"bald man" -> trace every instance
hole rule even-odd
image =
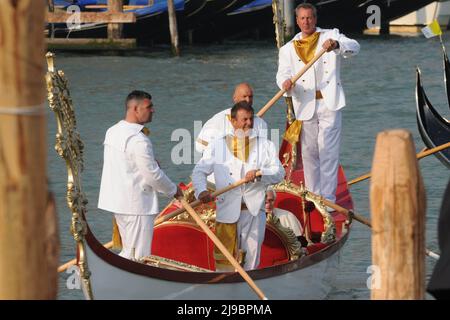
[[[231,107],[216,114],[204,124],[195,143],[196,149],[201,154],[213,140],[220,138],[228,134],[233,134],[233,127],[231,123]],[[253,103],[253,88],[247,83],[239,83],[234,90],[233,99],[234,104],[245,100],[251,107]],[[267,123],[261,118],[257,116],[254,116],[253,129],[255,135],[262,137],[267,138],[267,131],[268,133]]]

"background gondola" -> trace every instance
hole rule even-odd
[[[427,97],[421,82],[421,74],[419,68],[417,68],[416,73],[417,80],[416,83],[416,111],[418,128],[425,145],[430,149],[450,141],[450,123],[445,120],[436,110],[432,105]],[[450,149],[445,149],[434,155],[445,165],[450,169]]]

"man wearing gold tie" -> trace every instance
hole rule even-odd
[[[340,77],[341,56],[345,58],[358,54],[360,46],[357,41],[347,38],[336,29],[323,29],[316,27],[317,17],[316,9],[312,4],[304,3],[296,7],[296,20],[301,32],[295,35],[293,39],[281,48],[279,52],[279,63],[276,78],[278,86],[283,89],[288,90],[287,94],[292,97],[296,119],[303,122],[301,135],[302,153],[306,188],[315,193],[320,194],[330,201],[335,202],[339,161],[339,154],[341,123],[341,110],[345,105],[345,98]],[[323,47],[327,51],[294,85],[290,79],[304,67]]]
[[[264,211],[265,192],[268,185],[279,183],[284,178],[284,170],[277,156],[277,151],[274,144],[265,138],[253,133],[253,109],[246,101],[241,101],[233,106],[231,110],[231,123],[233,127],[233,132],[214,140],[204,152],[202,157],[193,170],[192,178],[196,197],[205,203],[212,201],[211,195],[207,190],[207,176],[214,173],[217,191],[239,180],[245,178],[248,183],[222,194],[216,198],[216,235],[233,255],[237,258],[239,250],[245,251],[244,269],[248,270],[255,269],[259,265],[261,246],[264,239],[266,217]],[[217,271],[233,271],[234,269],[216,247],[214,253]],[[258,179],[256,174],[258,170],[263,174]]]

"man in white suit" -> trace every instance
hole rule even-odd
[[[198,162],[193,171],[192,178],[196,197],[205,203],[212,201],[211,195],[207,188],[207,176],[214,173],[217,189],[221,189],[241,179],[245,178],[248,183],[217,197],[216,202],[216,234],[233,255],[237,257],[239,249],[245,252],[245,258],[244,269],[249,270],[254,269],[259,265],[261,246],[264,239],[266,217],[264,211],[264,205],[265,191],[268,185],[279,183],[284,177],[284,170],[278,158],[276,149],[273,143],[265,138],[255,135],[252,129],[253,125],[253,109],[246,101],[241,101],[233,106],[231,110],[231,122],[234,132],[221,138],[215,139],[204,153],[202,159]],[[231,266],[216,247],[215,251],[216,271],[234,271]],[[259,179],[256,174],[258,169],[263,174]]]
[[[267,214],[271,213],[279,219],[282,226],[288,228],[292,230],[296,237],[301,237],[303,233],[303,228],[300,222],[294,214],[287,210],[279,208],[274,208],[274,203],[276,198],[276,194],[275,190],[271,187],[269,187],[266,192],[265,205],[265,210]]]
[[[336,201],[337,175],[338,171],[341,123],[341,110],[345,105],[345,98],[340,77],[341,56],[345,58],[358,54],[360,46],[357,41],[347,38],[336,29],[323,29],[316,27],[317,15],[315,7],[305,2],[296,7],[296,20],[301,32],[280,49],[278,71],[276,77],[277,83],[280,88],[288,90],[288,95],[292,96],[296,118],[303,121],[303,128],[301,133],[302,153],[306,188],[315,193],[320,194],[332,202]],[[328,51],[294,84],[289,80],[307,64],[322,47]]]
[[[230,118],[231,108],[228,108],[216,114],[205,123],[200,132],[195,143],[195,145],[197,152],[202,153],[213,140],[233,132],[233,128],[231,124],[231,116]],[[233,96],[233,103],[235,104],[241,101],[246,101],[251,107],[253,103],[253,89],[249,84],[244,82],[237,85],[235,88]],[[254,119],[253,128],[254,133],[260,136],[267,137],[267,132],[268,130],[267,123],[261,118],[255,115]]]
[[[126,117],[107,130],[104,142],[104,162],[100,190],[98,208],[114,213],[122,241],[122,249],[120,256],[130,259],[137,259],[150,255],[153,232],[153,226],[155,215],[159,212],[157,192],[161,193],[169,197],[182,195],[180,190],[163,172],[155,159],[151,142],[147,135],[149,130],[144,127],[145,123],[151,122],[154,111],[151,95],[143,91],[135,90],[128,95],[126,101]]]

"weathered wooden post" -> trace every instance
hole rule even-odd
[[[289,39],[293,37],[295,33],[295,1],[293,0],[284,0],[284,15],[283,13],[286,28],[285,29],[285,33],[284,35],[285,39]]]
[[[17,0],[15,1],[0,1],[0,165],[0,299],[47,299],[56,298],[57,279],[56,272],[58,257],[54,250],[57,240],[55,211],[48,196],[46,167],[47,153],[47,133],[45,109],[44,64],[44,15],[46,8],[46,0]]]
[[[108,39],[121,39],[123,35],[123,25],[119,23],[109,23],[108,26]],[[123,13],[123,0],[108,0],[108,13]]]
[[[370,189],[370,202],[372,222],[372,259],[374,270],[372,277],[371,299],[423,299],[425,291],[425,192],[415,153],[414,145],[411,134],[405,130],[393,130],[379,133],[377,137],[372,169],[372,177]]]
[[[174,1],[172,0],[167,0],[168,10],[169,22],[169,26],[171,38],[172,51],[175,56],[180,56],[179,41],[177,26],[176,11],[175,12]]]

